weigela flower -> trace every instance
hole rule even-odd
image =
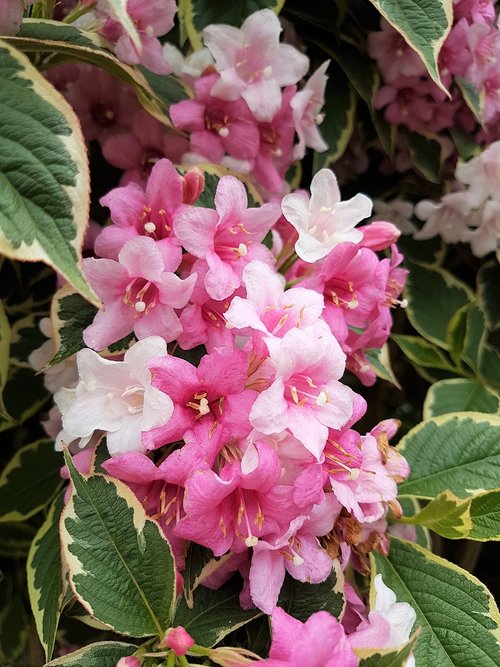
[[[255,428],[265,434],[279,433],[287,428],[319,461],[326,442],[329,428],[341,428],[351,417],[355,392],[338,381],[344,372],[345,356],[324,322],[320,322],[303,330],[295,328],[289,330],[282,339],[266,339],[275,378],[270,387],[258,395],[250,413],[250,421]]]
[[[161,159],[154,165],[147,183],[145,191],[135,182],[112,190],[100,200],[101,205],[109,208],[113,224],[102,230],[95,242],[95,251],[98,256],[110,259],[117,260],[120,251],[128,240],[141,236],[146,236],[157,242],[157,247],[162,253],[167,267],[178,267],[182,258],[182,250],[179,242],[173,234],[173,222],[176,212],[183,203],[192,203],[185,195],[192,196],[187,187],[193,178],[198,178],[198,195],[203,183],[203,177],[199,171],[192,170],[182,177],[168,159]]]
[[[186,305],[191,295],[196,278],[196,273],[182,281],[174,272],[176,265],[166,266],[164,256],[153,239],[143,236],[139,236],[127,242],[118,255],[118,261],[107,259],[84,259],[84,269],[89,281],[104,304],[103,309],[97,312],[93,322],[84,332],[84,341],[91,348],[101,350],[132,332],[140,339],[153,335],[161,336],[168,342],[174,340],[183,330],[174,308],[181,308]]]
[[[336,177],[330,169],[323,169],[315,174],[311,183],[311,198],[301,194],[293,193],[285,196],[282,201],[282,211],[284,216],[295,228],[299,234],[299,238],[295,246],[295,250],[300,258],[307,262],[314,262],[324,257],[337,245],[345,241],[356,243],[362,240],[364,234],[354,228],[356,224],[371,214],[372,204],[370,199],[361,193],[349,200],[342,203]]]
[[[201,207],[184,206],[176,216],[174,227],[175,234],[187,251],[207,264],[209,268],[205,275],[204,284],[209,295],[216,300],[222,300],[228,297],[240,286],[243,269],[252,259],[262,259],[273,265],[274,260],[267,248],[260,243],[279,216],[279,208],[277,204],[267,203],[257,208],[247,208],[248,201],[244,185],[237,178],[230,176],[223,176],[218,183],[215,198],[215,210]],[[192,270],[197,270],[196,262]]]
[[[0,35],[15,35],[19,30],[22,20],[24,11],[26,7],[31,5],[37,0],[0,0]]]
[[[300,159],[304,157],[306,145],[319,152],[327,151],[328,146],[322,137],[317,127],[322,123],[324,116],[321,112],[324,104],[325,89],[327,81],[326,71],[331,61],[325,61],[311,76],[304,87],[294,95],[290,103],[293,110],[293,118],[297,135],[300,141],[294,148],[293,159]]]
[[[173,412],[173,403],[169,396],[155,388],[151,384],[151,375],[147,366],[148,362],[151,358],[166,354],[166,345],[163,339],[158,337],[149,337],[137,343],[125,353],[124,361],[113,361],[103,358],[91,350],[85,349],[78,352],[76,357],[79,379],[76,389],[61,389],[55,395],[55,400],[62,413],[63,437],[66,443],[79,438],[85,445],[97,429],[106,432],[108,450],[112,456],[125,452],[142,450],[141,439],[141,432],[168,422]]]
[[[194,640],[182,626],[177,626],[168,630],[160,645],[166,646],[172,649],[177,656],[182,656],[195,644]]]
[[[205,44],[214,56],[220,79],[212,86],[211,95],[233,102],[242,96],[255,116],[259,121],[271,121],[281,105],[281,87],[296,84],[306,73],[309,66],[309,59],[292,46],[278,43],[281,28],[278,18],[270,9],[263,9],[252,14],[245,20],[240,29],[227,25],[211,25],[204,29],[203,36]]]

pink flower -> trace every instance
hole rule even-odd
[[[269,251],[260,243],[279,216],[279,207],[273,203],[268,203],[256,208],[247,208],[247,197],[244,185],[233,176],[223,176],[218,183],[215,198],[216,210],[200,207],[184,206],[177,215],[174,226],[174,230],[183,247],[194,256],[204,260],[209,267],[204,280],[206,290],[213,299],[222,300],[231,295],[241,284],[241,276],[245,265],[253,259],[266,259],[270,264],[274,261]]]
[[[119,659],[116,663],[115,667],[140,667],[141,664],[139,658],[138,658],[134,656],[127,656]]]
[[[144,186],[154,165],[162,158],[166,157],[174,163],[181,163],[183,154],[188,150],[189,143],[187,139],[174,130],[165,126],[145,111],[141,109],[135,113],[131,123],[131,128],[126,132],[120,132],[108,137],[103,141],[102,149],[105,159],[111,164],[126,172],[122,178],[122,185],[132,181]]]
[[[145,191],[135,183],[130,183],[126,186],[114,189],[100,200],[101,205],[109,207],[113,224],[103,229],[96,240],[95,251],[99,256],[117,260],[120,251],[128,240],[142,236],[148,237],[156,241],[156,247],[163,253],[166,270],[175,270],[180,264],[182,257],[182,248],[173,233],[173,223],[176,212],[185,200],[185,184],[190,172],[184,178],[180,176],[170,161],[166,159],[162,159],[154,165],[147,183]]]
[[[261,261],[254,260],[244,268],[243,279],[246,290],[246,300],[236,295],[225,315],[228,325],[239,330],[240,335],[253,336],[253,353],[268,357],[268,351],[265,345],[259,343],[263,336],[281,338],[292,328],[304,328],[316,322],[321,315],[324,304],[322,296],[315,291],[297,287],[284,291],[282,278]]]
[[[126,0],[126,10],[128,21],[133,24],[139,36],[140,44],[136,43],[133,37],[129,32],[127,24],[116,12],[112,2],[108,0],[98,0],[97,7],[97,15],[107,19],[102,30],[103,37],[114,43],[115,53],[119,59],[126,63],[135,65],[140,63],[157,74],[167,74],[173,71],[164,58],[161,44],[157,37],[165,35],[172,29],[177,8],[175,0]]]
[[[246,19],[240,29],[227,25],[211,25],[204,29],[203,34],[204,42],[214,56],[220,77],[211,90],[212,95],[230,101],[235,101],[241,96],[246,102],[256,118],[262,121],[271,121],[281,105],[281,86],[295,85],[306,73],[309,66],[309,59],[292,46],[278,43],[281,28],[278,18],[270,9],[263,9],[252,14]]]
[[[326,256],[335,246],[344,241],[359,242],[362,238],[362,232],[353,228],[357,223],[371,214],[372,205],[370,199],[361,193],[348,201],[342,202],[335,175],[328,169],[321,169],[313,178],[311,184],[311,198],[297,193],[286,195],[282,201],[282,209],[284,217],[295,227],[299,234],[299,238],[295,246],[298,256],[305,261],[312,263]]]
[[[172,272],[172,266],[166,268],[164,256],[153,239],[146,237],[136,237],[125,244],[118,256],[118,262],[108,259],[84,259],[84,267],[87,277],[93,288],[104,303],[104,308],[97,313],[92,324],[84,330],[84,340],[87,345],[95,349],[102,349],[132,332],[140,339],[153,335],[161,336],[168,342],[174,340],[182,331],[182,327],[173,308],[181,308],[186,305],[192,292],[196,278],[195,274],[183,281]]]
[[[262,539],[254,545],[249,577],[251,598],[255,605],[269,615],[276,606],[286,572],[299,581],[313,583],[320,583],[328,577],[332,568],[332,561],[325,550],[321,547],[317,538],[330,532],[341,508],[333,494],[326,494],[322,502],[314,506],[309,516],[301,515],[292,520],[287,531],[279,537]]]
[[[382,19],[380,31],[369,33],[368,38],[368,47],[371,57],[376,60],[385,80],[389,82],[393,81],[401,75],[411,77],[425,75],[425,67],[422,61],[416,52],[407,44],[402,35],[398,32],[386,21]]]
[[[324,322],[319,322],[306,330],[290,329],[282,339],[266,339],[271,361],[276,373],[275,380],[268,389],[259,394],[251,410],[250,419],[253,426],[264,434],[278,433],[288,428],[295,437],[319,460],[326,442],[329,428],[341,428],[348,420],[352,414],[354,395],[352,390],[338,382],[344,371],[345,356]]]
[[[268,658],[259,663],[268,667],[333,667],[356,667],[359,662],[351,648],[341,624],[327,612],[323,611],[312,614],[304,624],[286,613],[283,609],[277,607],[273,610],[271,619],[272,633],[272,642]]]
[[[246,437],[252,428],[248,423],[248,413],[256,393],[246,389],[248,363],[246,353],[241,350],[222,348],[218,348],[213,352],[204,356],[197,368],[185,360],[169,356],[161,357],[150,365],[153,386],[170,396],[174,403],[174,414],[165,428],[155,429],[143,435],[143,443],[150,449],[178,440],[190,429],[207,429],[209,438],[221,434],[226,424],[236,436]]]
[[[231,102],[212,96],[210,91],[219,77],[215,73],[198,79],[195,83],[195,99],[182,101],[169,107],[173,124],[179,129],[191,132],[190,139],[190,151],[201,155],[213,163],[220,163],[225,154],[239,160],[254,160],[259,150],[259,131],[257,125],[246,103],[241,99]]]
[[[293,110],[293,116],[295,127],[299,140],[298,144],[294,147],[293,158],[297,160],[304,157],[306,145],[319,152],[327,150],[328,146],[323,139],[318,129],[318,125],[322,123],[324,116],[321,112],[324,104],[324,97],[327,80],[326,71],[330,63],[328,59],[310,77],[303,89],[296,93],[290,103]]]

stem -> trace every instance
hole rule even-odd
[[[298,256],[294,250],[291,255],[286,259],[280,267],[279,270],[280,273],[285,274],[288,269],[298,260]]]

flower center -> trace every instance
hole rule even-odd
[[[310,404],[321,408],[331,401],[326,388],[316,386],[310,377],[301,374],[293,376],[286,385],[285,394],[287,400],[293,402],[298,408],[310,402]]]
[[[158,292],[157,288],[151,281],[147,281],[143,278],[133,278],[127,286],[124,297],[124,303],[133,307],[136,313],[136,318],[142,316],[143,314],[147,315],[156,305]]]

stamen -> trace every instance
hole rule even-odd
[[[156,225],[152,222],[148,222],[144,225],[144,229],[146,233],[154,233],[156,230]]]
[[[223,138],[225,138],[229,136],[229,129],[226,127],[221,127],[218,131],[218,135]]]
[[[264,68],[263,73],[264,78],[268,79],[271,77],[272,73],[272,67],[269,65]]]
[[[324,389],[322,390],[321,390],[316,399],[316,405],[320,407],[325,406],[328,401],[328,395]]]
[[[146,303],[143,301],[137,301],[134,306],[135,310],[139,313],[143,313],[146,309]]]

